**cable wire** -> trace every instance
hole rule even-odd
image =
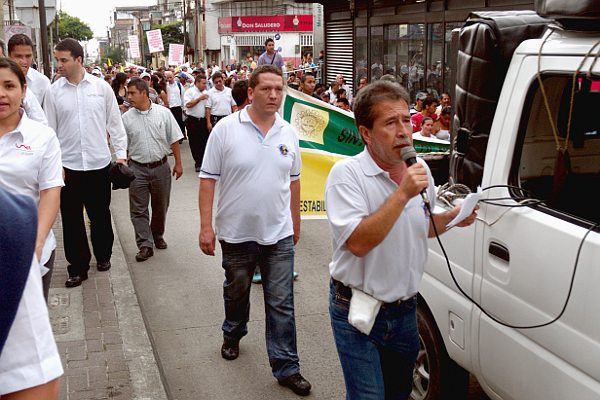
[[[562,308],[559,314],[554,318],[547,322],[533,325],[514,325],[501,320],[486,310],[470,296],[465,292],[458,282],[454,274],[446,251],[441,241],[433,217],[431,221],[436,238],[445,258],[450,275],[455,285],[463,296],[471,302],[489,318],[500,325],[515,329],[531,329],[543,327],[550,325],[559,320],[563,315],[568,305],[571,296],[577,269],[582,248],[588,235],[591,232],[600,225],[599,223],[594,223],[586,232],[582,238],[578,247],[568,292]],[[495,187],[507,187],[510,185],[493,185],[482,190],[488,190]],[[427,202],[426,204],[429,214],[433,215],[430,206]],[[510,211],[509,208],[500,218],[493,222],[490,226],[496,223],[506,212]]]

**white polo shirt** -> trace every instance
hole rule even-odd
[[[189,108],[185,106],[188,103],[198,98],[202,95],[209,93],[207,90],[201,91],[194,85],[187,90],[184,95],[184,105],[187,115],[192,116],[196,118],[205,118],[206,112],[205,108],[206,108],[207,99],[202,100],[193,107]]]
[[[374,162],[366,148],[363,152],[353,157],[339,161],[332,168],[326,184],[325,193],[326,210],[332,234],[333,254],[329,269],[332,277],[348,286],[359,289],[384,302],[391,302],[401,299],[408,299],[416,294],[423,274],[427,251],[427,240],[429,228],[429,218],[426,214],[422,197],[418,195],[409,200],[399,218],[384,240],[363,257],[354,256],[347,247],[346,242],[352,233],[363,219],[378,210],[389,196],[399,186]],[[426,167],[429,179],[428,194],[433,210],[435,195],[434,182],[428,167],[422,159],[416,159]]]
[[[0,396],[17,391],[47,383],[63,375],[63,369],[49,320],[48,307],[43,297],[42,283],[36,259],[34,256],[22,297],[19,304],[15,318],[0,356]]]
[[[53,83],[45,97],[44,109],[48,120],[49,126],[55,130],[61,146],[63,164],[65,168],[78,171],[98,170],[108,166],[111,161],[111,154],[107,139],[107,134],[114,148],[117,159],[127,159],[127,136],[121,118],[121,114],[113,91],[108,83],[86,72],[83,79],[78,85],[71,84],[64,76]]]
[[[26,75],[26,81],[28,90],[31,90],[37,99],[41,106],[44,102],[45,96],[51,85],[49,78],[35,69],[30,67]]]
[[[232,107],[236,105],[231,93],[231,88],[225,87],[221,92],[215,88],[213,88],[208,91],[209,97],[207,100],[206,107],[211,109],[211,115],[216,116],[223,116],[228,115],[232,113]]]
[[[253,241],[263,245],[270,245],[294,234],[290,206],[290,182],[300,178],[301,162],[298,138],[292,126],[277,114],[275,122],[264,138],[250,118],[246,108],[221,120],[212,131],[208,141],[199,177],[218,180],[219,192],[215,223],[217,239],[232,243],[239,243]]]
[[[23,113],[20,122],[15,130],[0,136],[0,186],[9,192],[28,196],[34,199],[37,205],[39,203],[40,191],[51,188],[64,186],[62,175],[62,167],[60,146],[56,135],[52,129],[38,122],[31,120]],[[46,240],[40,261],[41,265],[45,264],[56,246],[54,235],[51,229]]]

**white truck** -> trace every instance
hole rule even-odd
[[[412,399],[457,399],[465,396],[469,373],[473,374],[490,399],[547,400],[600,400],[600,233],[600,60],[600,32],[594,28],[585,32],[553,28],[551,23],[542,38],[522,41],[511,56],[487,140],[482,168],[475,182],[467,178],[469,186],[480,185],[483,190],[477,220],[470,228],[452,229],[440,237],[449,259],[449,265],[436,239],[431,239],[428,259],[420,293],[418,315],[422,348],[415,370]],[[468,174],[460,166],[451,171],[451,177]],[[449,271],[449,266],[463,292],[459,290]],[[596,12],[599,3],[590,1]]]

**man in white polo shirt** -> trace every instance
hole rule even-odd
[[[110,86],[106,82],[87,73],[83,65],[84,52],[82,46],[75,39],[67,38],[58,43],[55,48],[55,56],[58,66],[57,71],[61,77],[50,88],[46,94],[44,106],[48,119],[49,126],[55,130],[61,146],[63,166],[65,171],[65,185],[61,192],[61,209],[64,245],[66,258],[69,263],[68,270],[69,278],[64,285],[69,288],[78,286],[87,279],[91,257],[83,214],[84,207],[91,223],[91,241],[98,271],[107,271],[111,266],[112,247],[114,239],[110,210],[111,190],[108,171],[111,163],[111,152],[107,138],[110,137],[110,141],[115,151],[116,162],[125,164],[127,153],[127,138],[115,96]]]
[[[252,276],[257,264],[261,269],[266,311],[267,349],[272,372],[280,384],[303,396],[310,394],[311,385],[300,373],[297,350],[293,295],[294,246],[300,238],[300,180],[301,161],[298,138],[292,127],[277,114],[282,101],[284,84],[281,69],[265,64],[254,71],[249,81],[248,95],[252,105],[221,120],[210,135],[200,175],[200,207],[201,225],[199,241],[202,252],[214,257],[216,237],[220,242],[223,256],[225,317],[222,327],[224,340],[221,350],[222,357],[231,361],[239,356],[239,340],[247,334],[247,324],[249,317],[249,296]],[[219,182],[219,195],[215,222],[216,236],[212,224],[212,213],[216,182]]]
[[[412,128],[410,120],[408,93],[399,84],[383,81],[377,81],[361,89],[355,100],[354,111],[357,127],[366,145],[365,150],[358,155],[341,161],[334,165],[328,178],[325,191],[326,210],[332,233],[333,257],[329,267],[332,278],[330,288],[330,316],[335,340],[345,379],[347,398],[407,399],[412,389],[413,370],[419,347],[419,338],[416,319],[416,297],[423,272],[427,251],[427,238],[433,236],[432,221],[440,234],[446,230],[446,226],[459,212],[460,206],[439,214],[430,215],[420,194],[425,189],[429,199],[434,200],[435,191],[431,174],[425,162],[420,159],[409,167],[402,158],[402,149],[412,146]],[[360,330],[349,323],[349,303],[366,295],[380,302],[380,308],[373,312],[374,324],[370,329],[359,326]],[[457,226],[469,226],[476,219],[474,213]]]
[[[195,78],[194,85],[187,90],[184,95],[184,104],[187,116],[186,123],[186,128],[188,133],[190,148],[195,164],[195,171],[199,173],[209,135],[206,122],[206,103],[209,96],[206,87],[206,76],[203,74],[197,74]]]
[[[219,72],[215,72],[212,76],[214,87],[208,91],[209,97],[206,103],[206,120],[209,133],[219,120],[235,112],[238,108],[231,94],[231,89],[224,86],[224,80],[223,75]]]

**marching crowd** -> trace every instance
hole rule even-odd
[[[0,319],[0,397],[9,399],[30,398],[56,399],[63,370],[49,323],[46,302],[54,264],[56,242],[51,229],[60,211],[68,272],[67,289],[79,286],[87,279],[93,255],[98,272],[110,271],[113,240],[110,209],[111,187],[129,187],[130,216],[138,249],[135,259],[141,263],[169,246],[164,237],[172,180],[183,176],[180,145],[187,138],[199,177],[200,250],[214,257],[217,240],[221,248],[225,277],[222,358],[233,361],[240,353],[240,341],[248,332],[250,286],[257,266],[261,273],[265,300],[267,352],[272,372],[278,383],[305,397],[312,386],[300,373],[293,299],[294,247],[300,239],[300,148],[295,130],[278,113],[284,93],[283,61],[269,38],[255,68],[247,72],[241,67],[149,70],[85,67],[83,48],[74,39],[64,39],[53,49],[58,69],[52,81],[33,68],[33,43],[26,35],[12,35],[0,60],[0,287],[4,304]],[[431,223],[435,220],[440,231],[459,212],[459,207],[438,215],[425,214],[419,193],[426,189],[434,199],[432,175],[423,161],[407,166],[399,150],[412,144],[413,131],[427,136],[448,130],[449,96],[442,96],[441,111],[436,111],[438,100],[418,97],[415,112],[409,111],[409,96],[401,86],[384,80],[370,84],[362,81],[354,95],[340,74],[329,88],[317,84],[313,73],[304,71],[297,90],[347,110],[352,106],[358,129],[367,145],[363,153],[335,165],[327,183],[326,199],[333,246],[330,310],[333,330],[350,399],[406,398],[410,392],[412,371],[418,349],[415,304]],[[348,314],[363,295],[376,300],[369,328],[354,324]],[[88,242],[84,209],[89,219],[91,249]],[[407,265],[396,263],[408,253]],[[473,214],[459,226],[472,224]],[[391,333],[387,321],[397,322]]]

